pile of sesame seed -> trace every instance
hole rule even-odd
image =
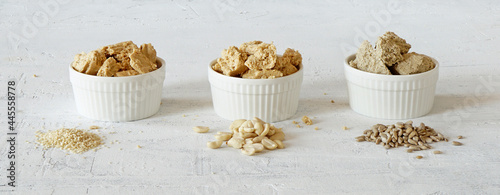
[[[103,139],[98,135],[84,130],[72,128],[61,128],[61,129],[45,132],[37,132],[36,135],[37,139],[37,143],[47,148],[58,148],[69,151],[73,153],[83,153],[89,150],[97,147],[103,144]]]

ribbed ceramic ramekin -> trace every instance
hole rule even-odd
[[[161,95],[163,86],[163,82],[165,78],[165,63],[163,59],[157,57],[157,63],[161,66],[157,70],[144,74],[122,77],[103,77],[84,74],[76,71],[71,66],[69,67],[70,79],[72,85],[77,109],[80,114],[86,117],[97,120],[106,121],[129,121],[141,119],[148,117],[156,113],[159,109],[161,101]]]
[[[293,116],[297,112],[299,98],[303,77],[303,69],[302,64],[296,73],[283,77],[272,79],[246,79],[227,76],[219,73],[213,70],[212,65],[217,61],[213,60],[208,67],[208,75],[211,86],[211,90],[214,108],[216,113],[223,118],[231,120],[242,119],[250,119],[254,117],[258,117],[267,122],[275,122],[284,120]]]
[[[439,64],[435,59],[431,58],[436,65],[434,69],[423,73],[408,75],[386,75],[370,73],[356,69],[350,66],[349,62],[355,59],[355,53],[344,60],[344,68],[349,94],[349,102],[352,109],[360,114],[375,118],[390,119],[406,119],[419,117],[429,113],[433,105],[438,74]]]

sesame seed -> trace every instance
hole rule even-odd
[[[84,130],[72,128],[61,128],[61,129],[45,132],[37,132],[37,142],[46,148],[57,148],[69,151],[73,153],[82,153],[95,148],[103,144],[102,138],[96,134]]]

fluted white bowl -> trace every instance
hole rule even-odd
[[[434,69],[422,73],[410,75],[385,75],[366,72],[352,67],[348,63],[356,58],[356,53],[346,58],[344,62],[344,69],[349,95],[349,99],[350,107],[356,112],[371,117],[385,119],[407,119],[419,117],[429,113],[432,108],[434,100],[435,92],[438,76],[439,64],[435,59],[431,58],[436,65]]]
[[[163,59],[157,57],[157,64],[161,66],[157,70],[144,74],[121,77],[103,77],[84,74],[76,71],[70,65],[69,70],[70,76],[70,80],[72,84],[76,106],[79,113],[84,116],[92,119],[104,121],[131,121],[146,118],[155,114],[160,108],[162,88],[165,77],[165,63]]]
[[[208,71],[208,76],[211,86],[211,90],[214,109],[217,114],[223,118],[230,120],[243,119],[250,119],[254,117],[258,117],[267,122],[275,122],[285,120],[293,116],[297,111],[301,86],[303,78],[303,67],[301,63],[298,71],[290,75],[273,79],[247,79],[227,76],[219,73],[213,70],[212,65],[217,61],[215,60],[209,64]]]

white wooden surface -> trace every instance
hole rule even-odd
[[[24,194],[335,194],[500,194],[500,111],[500,63],[500,4],[495,0],[469,1],[461,0],[443,3],[436,1],[350,1],[255,1],[229,0],[203,1],[60,1],[51,0],[33,1],[10,1],[0,2],[0,130],[0,185],[5,184],[7,163],[6,82],[10,79],[17,80],[18,111],[17,188],[0,186],[0,193],[11,192]],[[441,66],[434,107],[428,115],[412,120],[416,123],[424,122],[454,140],[457,135],[465,136],[460,147],[443,142],[432,145],[445,154],[434,155],[431,150],[409,154],[402,148],[387,150],[372,143],[357,143],[353,139],[375,123],[391,124],[398,121],[368,118],[353,112],[349,106],[342,65],[344,57],[364,39],[374,42],[377,36],[390,29],[412,44],[412,51],[427,54],[437,59]],[[206,70],[207,63],[218,56],[222,49],[251,40],[274,41],[280,53],[288,47],[298,49],[304,56],[305,72],[298,112],[292,119],[274,124],[287,132],[286,149],[268,152],[250,157],[228,147],[216,150],[207,149],[205,145],[215,131],[226,129],[230,122],[219,117],[213,112]],[[75,54],[125,40],[132,40],[137,43],[151,42],[168,65],[161,109],[157,114],[145,120],[123,123],[114,123],[89,120],[76,113],[67,67]],[[102,126],[107,137],[107,148],[81,155],[69,154],[58,149],[41,150],[33,144],[35,131],[70,127],[87,128],[91,125]],[[315,125],[297,129],[290,121],[299,119],[304,115],[312,116]],[[208,134],[196,134],[190,129],[196,125],[205,125],[214,129]],[[345,132],[340,128],[345,125],[351,129]],[[116,139],[121,144],[109,144]],[[423,159],[414,159],[421,154]]]

